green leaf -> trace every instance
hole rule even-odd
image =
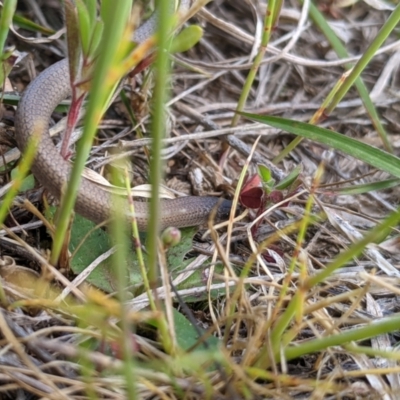
[[[21,98],[21,96],[10,93],[4,93],[3,96],[3,102],[4,104],[16,106],[19,102]],[[63,113],[68,112],[71,102],[70,100],[64,100],[56,107],[55,111],[59,113]]]
[[[85,3],[87,8],[90,21],[90,25],[93,27],[97,17],[97,0],[85,0]]]
[[[92,230],[96,225],[92,222],[76,214],[72,226],[69,250],[73,253],[80,246],[70,261],[71,269],[75,274],[79,274],[89,265],[112,247],[112,242],[108,233],[102,229]],[[184,270],[193,260],[193,258],[185,259],[187,253],[192,250],[192,245],[193,237],[197,231],[197,228],[187,228],[182,230],[182,239],[179,244],[169,249],[167,253],[167,261],[169,269],[175,276]],[[112,256],[101,262],[85,281],[109,293],[115,291],[116,287],[116,282],[113,273],[114,268]],[[132,248],[126,261],[127,265],[129,284],[133,287],[139,287],[140,291],[135,290],[135,294],[142,291],[142,278],[136,253]],[[207,281],[201,268],[195,272],[177,288],[179,290],[205,286]],[[190,302],[197,302],[207,298],[208,294],[205,290],[203,294],[185,297],[185,301]],[[216,290],[212,290],[211,295],[214,298],[225,293],[225,288]],[[223,270],[223,265],[218,265],[214,267],[217,274],[222,274]],[[147,264],[147,254],[143,252],[144,263]],[[55,213],[55,207],[50,207],[51,214]],[[141,238],[142,243],[145,242],[143,234]],[[52,218],[52,214],[47,217]],[[130,242],[130,237],[126,239]]]
[[[286,189],[288,187],[297,179],[302,170],[302,166],[300,165],[291,171],[291,173],[280,182],[276,185],[275,189],[280,190]]]
[[[76,0],[77,13],[79,22],[79,29],[82,48],[83,53],[86,57],[89,53],[91,38],[91,30],[92,32],[91,22],[88,10],[85,4],[82,0]]]
[[[199,42],[203,35],[203,31],[201,27],[194,25],[190,25],[192,26],[187,27],[180,32],[173,40],[171,49],[171,53],[179,53],[184,52],[192,48]]]
[[[86,236],[95,226],[95,224],[77,214],[73,220],[69,250],[73,253],[77,247],[82,244],[70,261],[72,271],[76,274],[80,273],[95,260],[111,248],[111,242],[107,233],[101,229],[97,229],[93,231],[86,238]],[[107,292],[113,292],[115,288],[113,277],[110,271],[111,267],[110,263],[111,257],[102,262],[89,276],[86,281]],[[83,245],[81,241],[84,240]]]
[[[400,186],[400,180],[396,178],[394,179],[389,179],[384,181],[376,182],[372,182],[365,184],[355,185],[343,187],[332,189],[329,191],[336,193],[351,195],[367,193],[368,192],[382,190]]]
[[[2,8],[0,14],[0,53],[1,55],[4,51],[9,31],[9,28],[13,19],[17,4],[17,0],[9,0],[2,2]]]
[[[199,327],[196,329],[193,325],[185,316],[180,313],[175,309],[173,309],[175,332],[178,345],[184,350],[188,350],[195,345],[199,338],[199,332],[201,336],[205,331]],[[220,342],[216,337],[210,336],[205,342],[198,347],[200,349],[218,349]]]
[[[112,242],[107,232],[102,229],[93,229],[97,225],[79,215],[75,215],[72,226],[69,250],[73,253],[80,246],[70,261],[71,265],[71,269],[75,274],[79,274],[101,255],[110,250],[112,246]],[[99,264],[86,280],[89,283],[108,293],[114,292],[116,288],[115,278],[113,272],[112,256],[110,256]],[[131,256],[126,260],[129,273],[129,283],[133,285],[142,283],[142,280],[137,263],[136,253],[132,252]],[[56,211],[56,207],[49,207],[46,217],[52,220]]]
[[[255,114],[246,113],[242,112],[241,115],[251,120],[259,122],[280,129],[284,130],[293,134],[307,138],[334,148],[352,156],[372,166],[385,171],[400,179],[400,159],[393,155],[369,145],[330,130],[301,122],[289,120],[284,118],[269,116],[262,116]]]
[[[29,190],[32,190],[35,186],[35,180],[33,175],[31,174],[24,178],[19,189],[19,192],[25,192]],[[15,178],[19,172],[18,169],[18,167],[11,169],[11,178],[14,179],[16,179]]]
[[[13,17],[13,23],[23,29],[44,34],[45,35],[52,35],[56,32],[54,30],[47,27],[42,26],[20,15],[16,14]]]
[[[99,44],[101,40],[104,29],[104,25],[102,21],[98,20],[97,20],[94,25],[91,39],[90,50],[91,54],[95,54],[98,48]]]
[[[194,235],[195,235],[198,229],[194,227],[189,228],[185,228],[181,230],[182,237],[180,243],[175,246],[170,248],[167,253],[167,263],[170,270],[174,277],[180,274],[195,258],[185,258],[187,254],[192,250],[193,246],[192,244]],[[196,270],[177,287],[178,290],[190,289],[207,286],[208,277],[204,273],[204,266]],[[208,292],[206,291],[193,295],[189,295],[184,298],[185,302],[189,303],[202,301],[208,299]],[[227,293],[225,288],[220,289],[215,289],[211,290],[210,296],[214,299]],[[223,273],[224,268],[220,263],[215,266],[215,273],[219,275]]]
[[[178,244],[170,248],[167,253],[167,262],[169,267],[172,272],[180,273],[184,268],[184,259],[187,253],[191,251],[193,246],[192,245],[193,238],[196,233],[198,229],[192,227],[190,228],[186,228],[181,230],[182,235],[181,240]]]
[[[272,179],[272,175],[270,169],[267,167],[263,165],[258,165],[258,169],[259,175],[260,176],[262,180],[264,185],[266,185],[271,186],[269,185]]]

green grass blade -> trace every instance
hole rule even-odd
[[[24,156],[19,164],[11,187],[8,191],[4,199],[1,203],[0,210],[0,225],[2,225],[9,212],[11,206],[14,199],[21,187],[24,182],[24,180],[28,174],[36,153],[37,147],[39,140],[39,135],[34,134],[29,142],[27,147],[24,153]]]
[[[269,116],[260,116],[255,114],[245,113],[241,113],[241,115],[251,120],[259,122],[309,139],[326,145],[341,151],[363,161],[368,164],[393,175],[400,178],[400,160],[398,157],[369,145],[330,130],[306,123],[289,120],[284,118]]]
[[[342,84],[335,94],[333,90],[328,96],[332,96],[332,100],[329,104],[327,111],[323,110],[325,114],[330,114],[352,85],[354,83],[357,89],[374,126],[382,140],[386,150],[392,153],[393,149],[386,132],[381,122],[378,114],[369,95],[369,91],[360,77],[362,71],[374,55],[374,52],[385,39],[385,35],[389,35],[390,31],[393,27],[393,23],[390,24],[386,23],[382,28],[383,34],[380,38],[378,35],[367,51],[359,61],[355,69],[351,72],[350,81],[348,76],[345,83],[348,87],[344,89]],[[315,5],[310,3],[310,15],[314,22],[323,33],[328,40],[334,50],[340,58],[348,58],[349,56],[343,44],[329,25],[321,13]],[[284,158],[301,142],[302,138],[295,138],[292,142],[288,144],[274,160],[277,164]],[[350,64],[344,66],[349,70],[354,67]],[[397,16],[392,14],[391,18],[397,18]],[[321,111],[319,115],[324,115]],[[314,123],[318,122],[318,117]]]
[[[10,25],[13,19],[17,3],[17,0],[5,0],[2,8],[0,20],[0,51],[3,55],[5,45],[8,35]]]
[[[268,2],[268,6],[266,11],[264,20],[263,33],[260,46],[257,54],[254,60],[253,65],[248,74],[240,96],[236,110],[241,111],[243,110],[249,94],[260,67],[262,59],[263,59],[269,42],[273,31],[274,25],[277,21],[278,15],[282,5],[282,0],[272,0]],[[238,122],[239,116],[238,114],[235,114],[232,120],[231,126],[236,126]]]
[[[353,341],[360,341],[388,333],[398,331],[398,327],[400,326],[400,315],[397,314],[381,320],[373,321],[369,324],[359,328],[353,329],[332,335],[307,341],[296,346],[289,346],[284,352],[284,359],[287,361],[303,356],[301,355],[309,354],[323,350],[333,346],[338,346],[347,344]]]
[[[102,3],[102,13],[105,26],[101,46],[102,50],[99,55],[94,74],[90,99],[88,103],[87,112],[85,117],[84,130],[83,135],[78,144],[76,159],[73,166],[69,183],[68,188],[61,204],[60,213],[58,224],[53,243],[51,262],[55,265],[60,254],[64,237],[69,223],[69,219],[72,212],[80,183],[83,170],[92,146],[93,139],[97,129],[97,125],[101,118],[103,110],[109,96],[108,90],[110,86],[105,84],[107,82],[107,74],[115,60],[120,58],[116,56],[118,45],[121,41],[129,12],[130,7],[129,2],[114,2],[110,0],[104,0]]]
[[[349,186],[345,186],[338,188],[334,188],[328,191],[335,193],[346,195],[352,195],[363,194],[369,192],[388,189],[400,186],[400,180],[396,178],[375,182],[371,182],[364,184],[355,185]]]
[[[159,0],[156,4],[160,14],[158,29],[158,50],[155,62],[155,84],[153,98],[153,102],[154,110],[152,128],[152,140],[150,171],[151,190],[150,215],[148,230],[148,259],[149,279],[150,287],[154,289],[157,285],[158,269],[159,239],[159,222],[160,218],[159,195],[159,189],[163,175],[163,164],[161,155],[162,145],[162,141],[166,134],[165,127],[166,127],[164,106],[167,102],[168,94],[168,81],[170,68],[169,57],[169,51],[171,44],[171,39],[168,34],[171,30],[172,24],[172,15],[173,11],[167,1]],[[164,347],[167,352],[171,352],[173,344],[171,343],[166,322],[162,317],[159,324],[160,336]]]
[[[355,85],[357,89],[373,125],[379,134],[387,151],[391,152],[393,151],[392,146],[389,140],[386,132],[381,122],[377,111],[369,95],[369,92],[361,77],[358,77],[355,81]],[[317,27],[322,31],[336,53],[341,58],[348,58],[349,55],[344,45],[329,25],[326,20],[316,6],[312,2],[310,5],[310,15]],[[350,69],[353,66],[350,64],[345,64],[346,69]]]

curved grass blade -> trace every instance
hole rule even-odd
[[[272,116],[262,116],[255,114],[241,112],[241,115],[251,120],[266,124],[275,128],[281,129],[293,134],[304,137],[317,142],[321,143],[350,155],[380,170],[386,171],[396,177],[400,178],[400,160],[398,157],[352,138],[347,137],[339,133],[313,125],[305,123]]]

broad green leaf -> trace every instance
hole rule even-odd
[[[204,330],[198,327],[197,330],[192,324],[185,316],[180,313],[175,309],[173,309],[174,315],[175,332],[178,344],[182,349],[187,350],[196,344],[199,338],[199,332],[200,334],[200,338],[203,333],[204,335]],[[217,349],[220,342],[216,337],[212,336],[206,339],[206,344],[202,344],[197,348],[202,349]]]
[[[91,230],[95,227],[95,224],[79,215],[76,215],[73,222],[70,243],[70,251],[73,252],[85,237],[84,242],[71,260],[71,268],[74,273],[78,274],[83,271],[86,267],[112,247],[112,242],[108,233],[102,229]],[[115,279],[113,273],[113,259],[111,256],[99,264],[99,265],[89,276],[87,281],[93,285],[107,292],[112,292],[116,290]],[[138,264],[136,253],[132,248],[126,261],[127,265],[129,284],[136,287],[138,285],[141,287],[143,281]],[[144,254],[144,261],[146,264],[146,254]],[[89,231],[92,231],[88,237],[86,237]],[[128,242],[131,239],[127,238]]]
[[[79,274],[88,266],[100,256],[106,252],[111,248],[111,242],[107,233],[101,229],[93,230],[70,261],[72,270],[75,274]],[[111,256],[100,264],[87,278],[87,282],[109,293],[115,291],[115,288],[113,276],[110,272],[111,266]],[[75,215],[72,227],[70,243],[69,249],[72,253],[79,246],[89,231],[95,227],[95,224],[79,215]]]
[[[191,228],[185,228],[181,230],[182,236],[181,242],[175,246],[170,248],[167,253],[167,259],[168,267],[173,275],[173,278],[183,271],[195,258],[185,258],[187,253],[189,253],[192,249],[193,238],[198,229],[193,227]],[[208,276],[204,272],[205,268],[210,268],[207,264],[204,267],[202,266],[195,271],[177,287],[177,290],[190,289],[198,287],[203,287],[207,285]],[[189,295],[184,298],[185,302],[189,303],[202,301],[208,299],[208,292],[204,291],[195,295]],[[215,289],[211,291],[211,298],[216,298],[227,293],[224,287],[220,289]],[[222,265],[219,264],[215,266],[215,273],[221,275],[224,269]]]
[[[178,273],[183,270],[183,262],[186,255],[188,253],[192,250],[192,244],[193,238],[196,233],[198,229],[193,227],[191,228],[186,228],[181,230],[182,235],[181,240],[178,244],[170,248],[167,253],[167,262],[171,272]]]
[[[70,261],[70,265],[71,269],[75,274],[79,274],[101,255],[110,250],[112,246],[112,242],[107,232],[102,229],[92,230],[97,225],[76,213],[72,226],[69,249],[73,256]],[[112,256],[102,261],[85,281],[108,293],[114,292],[116,288],[115,279],[113,274]],[[140,284],[142,281],[139,271],[136,265],[136,253],[133,252],[127,261],[130,278],[135,280],[133,283],[130,279],[130,284]],[[46,219],[53,220],[57,207],[49,207],[46,212]],[[78,246],[80,246],[78,250],[74,253]]]
[[[19,188],[19,192],[25,192],[29,190],[32,190],[35,186],[35,180],[33,175],[31,174],[30,174],[24,178]],[[18,173],[18,168],[14,168],[11,172],[11,178],[14,179]]]
[[[78,246],[80,246],[70,261],[72,270],[75,274],[79,274],[89,265],[112,247],[112,242],[108,233],[102,229],[93,230],[95,224],[79,215],[75,215],[72,227],[69,250],[74,253]],[[197,231],[197,228],[187,228],[182,230],[182,239],[179,244],[169,249],[167,253],[167,258],[168,268],[175,277],[186,268],[193,260],[192,258],[185,259],[187,253],[192,250],[192,245],[193,237]],[[100,263],[87,279],[87,282],[109,293],[115,291],[116,285],[113,273],[113,260],[111,256]],[[136,293],[142,292],[142,284],[143,280],[141,275],[136,253],[132,247],[126,260],[127,264],[128,275],[129,284],[134,288],[140,288]],[[178,290],[205,286],[207,282],[202,268],[195,272],[177,288]],[[200,295],[185,297],[185,301],[192,302],[203,300],[209,295],[205,292]],[[213,298],[225,293],[225,288],[217,290],[213,290],[211,294]],[[218,265],[215,270],[220,275],[223,271],[223,265]],[[47,217],[52,218],[55,212],[55,207],[50,207],[50,213]],[[147,254],[143,252],[144,263],[147,264]],[[144,233],[141,238],[143,244],[145,241]]]

